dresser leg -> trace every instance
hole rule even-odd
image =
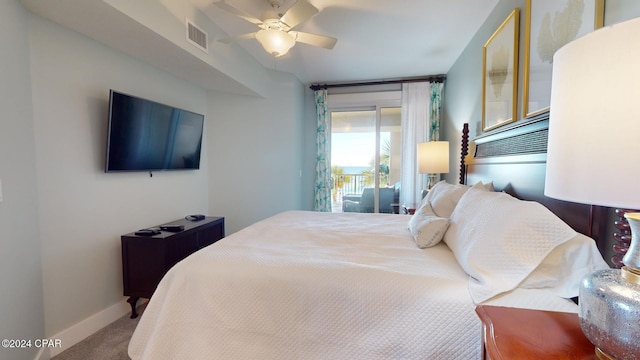
[[[138,317],[138,315],[136,311],[136,305],[139,299],[139,297],[128,297],[130,298],[126,301],[131,305],[132,310],[130,318],[133,319]]]

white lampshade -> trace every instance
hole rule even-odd
[[[554,55],[550,114],[545,195],[558,199],[581,203],[631,209],[640,209],[640,156],[639,149],[640,137],[640,18],[595,31],[564,46]]]
[[[640,158],[636,158],[640,136],[640,73],[638,62],[640,55],[640,18],[595,31],[564,46],[554,54],[545,193],[550,197],[581,203],[631,209],[640,209]],[[598,359],[625,359],[640,352],[640,282],[640,224],[634,214],[628,217],[632,238],[622,262],[625,266],[621,270],[613,269],[598,270],[581,279],[579,292],[579,320],[584,334],[596,347]]]
[[[417,148],[418,168],[418,172],[421,173],[436,174],[449,172],[449,141],[431,141],[427,142],[419,143]]]
[[[277,57],[281,56],[287,53],[291,47],[293,47],[295,43],[295,38],[290,34],[286,32],[278,30],[270,29],[262,29],[255,34],[256,38],[267,52]]]

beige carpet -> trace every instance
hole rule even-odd
[[[52,358],[52,360],[131,360],[127,353],[128,344],[140,317],[139,315],[136,319],[130,319],[130,314],[127,314],[84,340]],[[140,315],[144,311],[144,305],[140,305],[137,311]]]

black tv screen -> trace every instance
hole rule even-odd
[[[199,169],[204,119],[203,115],[118,92],[110,90],[109,118],[105,172],[176,170]]]

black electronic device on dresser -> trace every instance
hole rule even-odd
[[[121,236],[124,296],[129,296],[128,301],[132,308],[131,318],[137,318],[136,305],[140,298],[150,298],[162,278],[171,267],[197,250],[212,244],[221,239],[225,236],[223,217],[206,217],[199,221],[191,221],[187,219],[178,220],[151,228],[161,230],[155,235],[141,230],[127,234]],[[172,231],[162,231],[163,227]]]

